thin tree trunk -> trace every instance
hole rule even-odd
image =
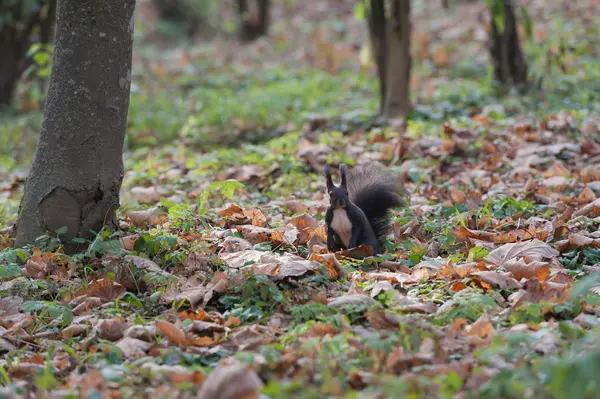
[[[372,0],[370,7],[366,7],[368,11],[367,18],[369,30],[372,51],[376,64],[379,82],[380,100],[380,113],[383,113],[386,94],[386,88],[387,74],[386,70],[387,64],[387,35],[385,11],[385,7],[384,0]]]
[[[258,26],[258,36],[267,35],[269,31],[269,18],[270,0],[258,0],[259,23]]]
[[[0,85],[0,108],[8,106],[12,103],[18,82],[24,71],[31,65],[32,61],[27,53],[32,42],[31,37],[37,26],[39,30],[39,43],[44,44],[50,43],[52,39],[52,29],[55,20],[56,0],[49,0],[45,2],[40,0],[40,10],[23,14],[23,4],[19,3],[5,5],[0,3],[0,14],[6,14],[11,17],[8,22],[1,24],[0,33]]]
[[[497,26],[494,16],[494,7],[491,8],[491,17],[492,33],[490,51],[495,73],[496,79],[503,84],[527,84],[527,65],[519,42],[516,19],[513,7],[511,0],[498,0],[502,8],[504,16],[504,30]]]
[[[268,34],[269,26],[269,18],[270,0],[256,0],[257,11],[256,14],[251,13],[247,0],[237,0],[239,20],[239,37],[241,41],[248,42],[252,41],[261,36]]]
[[[18,70],[18,62],[9,54],[7,54],[7,49],[3,48],[0,51],[0,59],[2,59],[2,65],[0,65],[0,110],[4,107],[8,107],[12,102],[20,74]]]
[[[386,91],[383,112],[383,116],[389,119],[397,118],[405,116],[411,109],[409,85],[410,81],[411,66],[412,62],[410,52],[410,0],[392,0],[391,15],[387,25],[387,51],[386,82]]]
[[[55,47],[50,81],[40,137],[21,203],[16,228],[16,246],[33,243],[38,236],[67,227],[67,233],[62,236],[66,252],[74,252],[78,247],[68,240],[75,237],[89,238],[105,226],[112,228],[118,227],[115,212],[119,205],[119,192],[123,176],[122,152],[128,112],[131,71],[135,0],[59,0]]]

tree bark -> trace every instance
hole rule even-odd
[[[1,25],[0,32],[0,76],[0,108],[9,106],[12,102],[19,78],[30,65],[32,61],[27,55],[30,45],[34,43],[33,37],[36,33],[36,26],[39,30],[37,42],[44,44],[50,43],[52,36],[52,28],[55,18],[56,0],[39,0],[39,10],[29,10],[20,2],[5,4],[0,1],[0,15],[10,15],[10,20]]]
[[[78,245],[69,240],[76,237],[89,238],[105,226],[112,228],[118,227],[115,212],[119,205],[119,192],[123,176],[122,150],[126,128],[130,89],[135,0],[59,0],[55,47],[50,81],[40,136],[20,207],[16,230],[16,246],[33,243],[38,236],[67,227],[67,233],[61,236],[67,253],[77,251]]]
[[[514,84],[519,85],[527,83],[527,65],[521,47],[518,36],[517,25],[513,7],[511,0],[496,0],[501,9],[496,12],[503,12],[504,18],[504,29],[497,25],[494,16],[495,12],[494,7],[491,7],[491,17],[492,33],[490,51],[495,73],[496,79],[503,84]]]
[[[387,25],[387,47],[386,78],[385,82],[386,88],[383,112],[383,116],[389,119],[399,118],[405,116],[411,109],[409,85],[412,62],[410,51],[410,0],[392,0],[391,15]]]
[[[365,6],[368,11],[367,18],[372,51],[376,64],[379,82],[380,100],[380,113],[382,114],[384,110],[384,105],[386,96],[387,60],[387,33],[384,0],[372,0],[369,8],[366,3]]]
[[[264,35],[267,35],[269,30],[269,20],[270,0],[256,0],[256,13],[251,13],[248,4],[247,0],[237,0],[239,19],[239,36],[241,41],[248,42],[252,41]]]

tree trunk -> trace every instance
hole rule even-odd
[[[410,51],[410,0],[392,0],[391,15],[387,25],[387,46],[386,79],[385,81],[386,89],[383,111],[383,116],[389,119],[399,118],[405,116],[411,109],[409,86],[412,61]]]
[[[256,12],[251,12],[248,6],[247,0],[238,0],[237,2],[240,21],[239,24],[239,36],[241,41],[248,42],[252,41],[263,35],[267,35],[269,30],[269,18],[270,0],[256,0]]]
[[[527,65],[520,44],[518,36],[516,18],[511,0],[497,0],[491,10],[491,17],[492,33],[490,51],[495,73],[496,79],[503,84],[509,84],[513,83],[518,85],[527,83]],[[504,26],[498,26],[494,16],[503,15]]]
[[[367,18],[369,30],[372,51],[376,64],[379,82],[380,100],[380,113],[383,113],[386,94],[386,86],[387,48],[385,7],[384,0],[372,0],[369,8],[365,3],[365,7],[368,11]]]
[[[36,34],[39,35],[38,42],[42,44],[50,43],[52,38],[52,28],[55,20],[56,0],[42,1],[38,4],[39,8],[33,11],[26,8],[23,2],[0,4],[0,15],[9,16],[8,21],[0,25],[0,69],[0,108],[9,106],[12,102],[18,81],[23,73],[31,64],[32,60],[27,54],[30,45],[34,43],[32,36]]]
[[[67,254],[79,249],[70,239],[75,237],[90,238],[105,226],[112,228],[118,227],[115,211],[119,206],[119,193],[123,175],[122,151],[126,128],[130,89],[135,0],[59,0],[55,47],[50,81],[40,137],[21,203],[16,228],[16,246],[33,243],[37,237],[67,227],[67,233],[61,235]]]
[[[0,109],[9,106],[12,102],[20,74],[18,66],[19,62],[15,60],[13,56],[7,53],[7,49],[3,46],[0,50],[0,59],[2,59],[2,63],[0,66]]]

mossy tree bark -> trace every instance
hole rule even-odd
[[[104,227],[114,228],[118,227],[115,212],[119,205],[119,193],[123,175],[122,151],[126,128],[130,89],[135,0],[59,0],[55,47],[51,75],[40,137],[21,203],[16,228],[16,246],[33,243],[38,236],[67,227],[67,232],[63,236],[66,252],[74,252],[78,246],[69,239],[77,237],[90,238]]]
[[[12,102],[18,82],[22,74],[31,64],[32,60],[27,54],[31,44],[35,43],[48,44],[52,38],[52,29],[55,20],[56,0],[38,0],[27,4],[23,1],[4,2],[0,0],[0,17],[3,21],[0,25],[0,69],[0,108],[9,106]]]
[[[367,8],[368,12],[367,17],[372,48],[377,67],[377,72],[380,85],[380,112],[383,117],[390,119],[404,117],[411,109],[410,96],[410,77],[412,62],[410,51],[411,38],[410,19],[410,0],[391,0],[389,15],[387,17],[385,0],[372,0]]]
[[[492,32],[490,44],[490,53],[492,60],[496,79],[503,84],[527,85],[527,64],[523,54],[518,36],[517,25],[513,4],[511,0],[494,0],[490,7],[491,15],[491,24]]]
[[[269,30],[269,18],[270,0],[256,0],[256,10],[251,11],[246,0],[238,0],[237,2],[240,21],[239,24],[239,37],[241,41],[246,42],[252,41],[264,35],[267,35]]]

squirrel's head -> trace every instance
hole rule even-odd
[[[332,179],[331,170],[329,166],[325,164],[325,173],[327,189],[328,193],[330,197],[330,206],[334,209],[345,209],[348,204],[348,195],[346,173],[347,175],[347,168],[345,164],[340,164],[339,169],[341,177],[341,182],[339,186],[335,186]]]

